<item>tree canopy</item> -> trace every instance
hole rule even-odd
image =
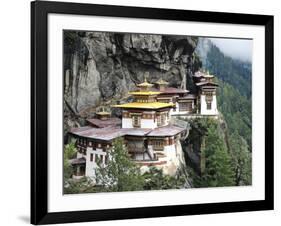
[[[201,148],[201,157],[204,158],[204,169],[200,175],[194,175],[193,181],[194,187],[209,187],[230,186],[234,185],[234,171],[233,167],[231,163],[231,156],[227,149],[226,144],[217,120],[205,119],[198,119],[193,121],[191,126],[200,124],[200,130],[204,131],[201,136],[204,144]]]

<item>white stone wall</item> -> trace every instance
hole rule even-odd
[[[205,115],[216,115],[218,114],[217,105],[217,101],[216,96],[213,96],[213,99],[211,105],[211,109],[207,109],[206,97],[205,95],[201,95],[200,100],[201,104],[200,109],[200,114]]]
[[[85,157],[86,159],[86,155],[83,154],[79,152],[77,152],[77,158],[80,158]]]
[[[156,119],[154,123],[154,119],[142,119],[141,117],[140,122],[140,128],[149,128],[153,129],[157,127],[157,124]],[[132,118],[122,118],[122,128],[134,128],[133,126],[133,122]]]
[[[154,156],[153,146],[152,145],[148,145],[148,150],[147,150],[152,157]]]
[[[95,177],[95,169],[97,168],[96,159],[95,160],[96,156],[94,155],[100,155],[104,156],[107,154],[100,148],[94,149],[91,147],[87,147],[86,163],[85,176],[93,178]],[[93,161],[91,161],[91,154],[93,154]],[[103,157],[103,160],[105,160],[105,157]]]
[[[153,129],[157,127],[157,124],[156,119],[154,123],[154,119],[141,119],[141,128],[146,128]]]
[[[176,141],[176,143],[172,145],[165,146],[163,151],[166,156],[167,157],[163,157],[159,158],[159,161],[166,161],[166,163],[165,164],[157,165],[153,166],[159,169],[162,169],[164,174],[174,176],[179,168],[183,165],[185,165],[184,155],[182,149],[180,141]],[[145,165],[141,167],[141,172],[144,173],[148,171],[150,167]],[[152,148],[152,146],[148,146],[148,148]]]
[[[170,115],[178,115],[179,113],[179,105],[177,101],[175,104],[175,109],[176,110],[172,109],[171,108]]]
[[[176,141],[176,143],[172,145],[166,146],[165,145],[164,151],[167,157],[166,158],[167,163],[166,164],[162,166],[163,173],[169,175],[175,175],[180,166],[185,165],[184,156],[180,142],[181,141]]]
[[[164,152],[167,157],[166,157],[168,161],[174,159],[176,155],[176,153],[175,144],[170,145],[164,146]]]
[[[133,118],[124,118],[123,116],[122,121],[122,128],[133,128],[132,119]]]

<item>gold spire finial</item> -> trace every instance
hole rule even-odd
[[[105,105],[101,106],[96,109],[96,114],[99,119],[104,120],[108,119],[110,117],[111,113],[109,109],[105,106],[103,106]]]
[[[149,75],[149,72],[145,72],[144,75],[144,82],[147,83],[147,79]]]
[[[147,77],[149,73],[147,71],[144,75],[144,82],[137,85],[137,86],[141,88],[141,91],[147,90],[154,85],[148,82],[147,81]]]

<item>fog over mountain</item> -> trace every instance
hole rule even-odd
[[[252,61],[252,45],[253,41],[252,40],[244,39],[236,39],[216,38],[209,38],[223,53],[233,58],[238,59],[245,61]]]

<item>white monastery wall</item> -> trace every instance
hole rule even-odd
[[[179,105],[177,101],[175,104],[175,110],[173,109],[170,110],[170,115],[178,115],[179,113]]]
[[[163,171],[163,173],[169,175],[174,176],[179,168],[180,166],[185,165],[184,156],[181,145],[180,141],[176,141],[176,143],[172,145],[166,146],[165,145],[164,152],[167,157],[166,158],[167,163],[165,165],[159,166]]]
[[[216,115],[218,114],[217,105],[217,101],[216,96],[213,96],[213,99],[211,105],[211,109],[207,109],[206,97],[205,95],[201,95],[200,102],[201,100],[201,109],[200,113],[203,115]]]
[[[140,122],[140,128],[149,128],[153,129],[157,127],[157,124],[156,119],[154,123],[154,119],[141,119]],[[133,125],[133,123],[132,118],[122,118],[122,128],[134,128]]]
[[[159,158],[159,161],[166,161],[166,163],[164,164],[159,165],[155,165],[156,168],[161,169],[162,169],[164,174],[174,176],[179,168],[180,167],[183,165],[185,165],[184,155],[180,141],[179,140],[175,142],[177,143],[171,145],[165,146],[163,151],[166,156],[166,157]],[[144,173],[148,171],[150,167],[148,166],[142,166],[141,168],[141,172]],[[153,147],[150,144],[147,149],[152,150]]]
[[[157,127],[157,122],[154,122],[154,119],[141,119],[141,128],[149,128],[153,129]]]
[[[85,157],[86,159],[86,155],[83,154],[79,152],[77,152],[77,158],[80,158]]]
[[[91,147],[87,147],[87,149],[86,154],[87,152],[86,159],[86,165],[85,176],[94,178],[95,176],[95,170],[97,167],[96,160],[96,156],[104,156],[107,154],[100,148],[94,149]],[[93,154],[93,161],[91,161],[91,154]],[[106,157],[103,157],[103,161],[105,158]]]
[[[130,118],[126,118],[122,117],[122,128],[133,128],[132,119]]]

